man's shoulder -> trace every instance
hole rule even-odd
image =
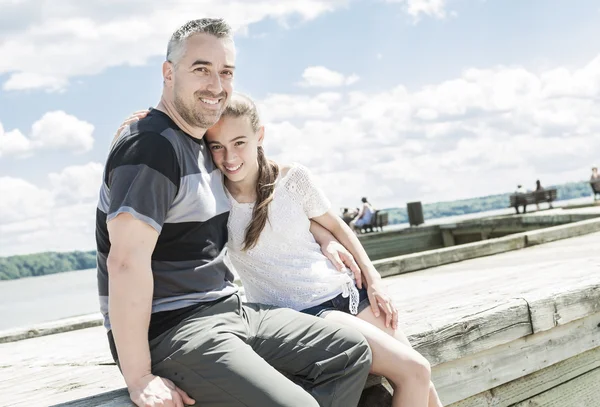
[[[175,130],[177,127],[168,115],[159,110],[155,109],[151,109],[146,116],[137,121],[132,124],[132,132],[147,132],[161,134],[167,130],[171,129]]]
[[[176,133],[178,129],[171,119],[164,113],[156,109],[151,109],[145,117],[131,124],[121,137],[116,141],[114,150],[128,150],[130,153],[137,152],[162,151],[167,154],[174,148],[175,141],[177,140]]]
[[[162,173],[170,174],[174,180],[178,171],[180,159],[177,153],[177,147],[174,142],[176,138],[174,131],[171,132],[165,131],[171,128],[165,120],[159,117],[148,117],[131,124],[127,130],[116,141],[109,153],[107,161],[107,168],[109,171],[118,167],[126,165],[138,165],[142,164],[155,169]]]
[[[149,128],[145,129],[138,126],[132,126],[129,132],[123,135],[116,141],[109,154],[109,160],[119,157],[124,158],[138,156],[146,156],[156,154],[163,156],[165,159],[171,155],[176,158],[174,145],[171,140],[160,133]]]

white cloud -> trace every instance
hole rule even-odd
[[[31,142],[17,129],[7,132],[5,131],[3,126],[0,121],[0,157],[4,155],[13,155],[22,156],[28,154],[31,150]]]
[[[517,66],[466,70],[457,78],[411,90],[400,84],[382,92],[323,92],[313,96],[277,94],[258,101],[266,126],[266,151],[270,157],[281,163],[301,162],[318,174],[334,207],[358,205],[360,197],[367,196],[378,207],[399,206],[408,201],[434,202],[512,191],[519,182],[532,189],[537,178],[545,185],[588,179],[591,163],[598,163],[600,154],[600,55],[579,69],[556,68],[542,72],[532,72]],[[5,252],[92,248],[94,244],[94,217],[97,191],[102,169],[99,163],[90,163],[85,166],[69,167],[49,177],[43,188],[15,178],[0,178],[0,196],[9,198],[0,201],[0,249]],[[11,136],[13,150],[23,149],[23,138],[13,130]]]
[[[50,191],[46,189],[38,187],[22,179],[10,177],[0,177],[0,191],[2,198],[0,201],[0,224],[22,221],[35,217],[43,215],[54,205],[54,200]]]
[[[441,19],[445,18],[448,14],[446,10],[446,0],[385,0],[389,3],[402,3],[407,13],[417,20],[423,15]]]
[[[94,141],[93,136],[94,126],[87,122],[79,119],[62,111],[52,111],[44,114],[40,119],[33,123],[29,138],[25,136],[17,129],[6,132],[0,122],[0,156],[14,156],[21,157],[30,155],[37,150],[60,149],[80,153],[86,152],[92,149]]]
[[[0,256],[14,254],[54,250],[93,249],[94,243],[95,211],[103,167],[101,163],[91,162],[85,165],[65,167],[61,172],[49,174],[45,187],[39,187],[19,178],[7,177],[0,177],[0,193],[3,198],[0,202]]]
[[[337,87],[354,84],[359,80],[359,75],[353,74],[347,76],[341,73],[334,71],[322,66],[313,66],[305,69],[302,75],[303,81],[299,83],[300,86],[307,87]]]
[[[168,39],[175,29],[190,19],[204,17],[223,17],[242,35],[249,25],[268,18],[274,19],[285,25],[289,25],[288,19],[298,17],[302,20],[310,20],[346,5],[350,0],[250,0],[246,1],[222,0],[208,0],[200,2],[191,2],[187,0],[150,0],[143,2],[135,0],[65,0],[58,3],[53,0],[23,0],[3,4],[0,19],[0,56],[0,75],[9,74],[7,82],[2,86],[6,90],[39,89],[54,90],[64,89],[72,77],[95,75],[113,66],[145,64],[151,57],[164,55]]]
[[[51,173],[48,175],[54,196],[57,202],[68,203],[83,202],[97,199],[100,184],[102,179],[103,165],[95,162],[91,162],[81,166],[72,166],[64,168],[60,173]]]
[[[542,72],[532,72],[517,66],[486,69],[467,69],[460,77],[411,91],[401,85],[380,93],[340,92],[333,103],[323,103],[318,96],[294,95],[278,95],[276,114],[270,117],[266,107],[267,127],[266,151],[276,160],[284,162],[298,161],[307,165],[324,178],[327,192],[336,207],[352,205],[362,196],[367,194],[377,206],[397,206],[409,200],[440,201],[512,191],[519,182],[532,189],[537,178],[547,185],[588,178],[590,165],[600,157],[600,55],[579,69],[558,68]],[[298,104],[305,106],[321,106],[318,114],[310,115],[298,108]]]
[[[63,90],[67,83],[67,79],[54,76],[28,72],[19,72],[11,75],[7,81],[3,85],[3,90],[8,91],[20,90],[43,89],[47,90],[49,92],[59,91]]]
[[[290,119],[323,118],[327,118],[332,116],[332,108],[341,101],[342,95],[339,93],[329,92],[325,92],[312,97],[301,95],[295,95],[277,94],[269,95],[266,99],[259,103],[259,107],[263,121],[274,121]]]

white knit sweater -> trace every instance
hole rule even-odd
[[[255,247],[245,252],[242,248],[246,229],[250,222],[254,203],[239,203],[228,193],[232,205],[228,224],[229,240],[227,245],[229,260],[241,278],[248,301],[301,310],[320,304],[341,294],[350,295],[350,311],[355,315],[358,302],[358,294],[351,272],[340,273],[323,254],[310,231],[310,219],[324,214],[331,205],[320,188],[315,183],[309,171],[301,165],[294,164],[285,175],[278,178],[274,190],[274,200],[270,203],[268,220]]]

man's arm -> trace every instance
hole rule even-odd
[[[147,132],[128,137],[112,147],[107,163],[104,182],[110,191],[106,223],[110,244],[107,261],[108,283],[108,312],[120,366],[132,400],[138,407],[182,407],[193,402],[185,392],[174,385],[170,380],[155,376],[151,372],[151,358],[148,340],[148,332],[152,308],[153,288],[153,278],[151,266],[151,258],[171,204],[178,190],[180,176],[177,156],[170,142],[159,134]]]
[[[196,403],[193,399],[167,379],[155,376],[151,372],[151,359],[148,340],[148,332],[151,314],[153,290],[153,280],[151,268],[151,256],[158,238],[158,233],[154,228],[126,213],[121,213],[107,223],[111,244],[107,263],[109,276],[109,312],[112,331],[119,359],[119,363],[129,391],[131,400],[138,406],[147,407],[160,405],[166,407],[182,407]]]
[[[131,389],[138,387],[143,377],[151,374],[151,363],[148,339],[148,331],[151,313],[153,290],[153,280],[151,268],[151,256],[158,238],[158,233],[154,228],[126,213],[122,213],[107,223],[111,246],[107,263],[109,278],[109,312],[112,332],[117,350],[120,364],[127,386]]]

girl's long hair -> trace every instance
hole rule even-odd
[[[259,145],[258,150],[258,177],[256,185],[256,201],[253,210],[251,222],[246,229],[243,247],[244,252],[256,246],[260,235],[265,226],[268,219],[268,208],[273,198],[275,182],[279,174],[279,167],[275,162],[267,159],[265,155],[263,147]],[[221,117],[248,117],[253,131],[257,133],[261,126],[257,108],[254,102],[247,96],[235,92]]]

